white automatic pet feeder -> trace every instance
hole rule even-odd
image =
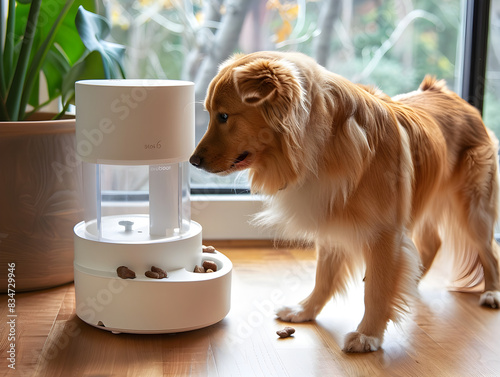
[[[84,321],[94,326],[114,332],[139,333],[165,333],[186,331],[206,327],[223,319],[229,312],[232,264],[229,259],[217,251],[210,253],[202,253],[202,227],[190,219],[188,159],[194,148],[194,85],[190,82],[166,80],[89,80],[76,83],[76,153],[83,162],[84,220],[75,226],[75,271],[76,313]],[[218,270],[208,273],[194,273],[195,266],[201,266],[206,259],[215,262]],[[167,271],[168,278],[153,279],[144,275],[153,265]],[[136,273],[135,279],[124,279],[118,276],[116,269],[124,265]],[[139,176],[145,177],[143,183],[130,184],[131,178]]]

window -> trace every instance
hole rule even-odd
[[[484,97],[483,119],[485,124],[500,138],[500,51],[500,0],[494,0],[491,2],[488,39]],[[496,230],[496,239],[500,242],[500,223],[497,223]]]
[[[485,91],[484,101],[483,118],[485,123],[490,129],[494,131],[498,138],[500,135],[500,49],[500,0],[493,0],[491,3],[490,13],[489,36],[487,55]]]
[[[464,38],[464,11],[467,0],[271,0],[110,0],[108,8],[113,24],[112,34],[117,42],[128,45],[127,72],[129,78],[156,78],[194,80],[196,87],[196,139],[200,140],[208,124],[207,114],[203,109],[203,101],[208,84],[216,73],[218,65],[234,52],[250,52],[260,50],[290,50],[303,52],[313,57],[325,67],[354,81],[377,86],[389,95],[415,90],[426,73],[446,80],[450,88],[460,92]],[[255,233],[245,236],[244,225],[237,235],[229,233],[224,237],[224,229],[232,229],[236,221],[246,225],[247,214],[226,214],[227,208],[242,207],[242,211],[255,211],[258,207],[258,198],[246,195],[248,185],[245,172],[221,178],[192,168],[191,179],[194,220],[198,214],[209,217],[199,221],[222,224],[217,232],[204,235],[209,238],[257,238],[264,236],[258,231],[247,229]],[[485,106],[485,119],[488,126],[500,132],[499,116],[500,78],[499,67],[500,53],[499,14],[500,0],[493,0],[492,4]]]

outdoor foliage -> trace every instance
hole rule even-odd
[[[206,128],[207,120],[202,104],[208,84],[215,74],[220,63],[234,52],[239,51],[247,53],[258,50],[284,50],[301,51],[313,57],[325,67],[354,81],[377,86],[390,95],[415,90],[426,73],[446,79],[450,88],[456,90],[458,82],[462,19],[462,0],[353,0],[349,1],[327,0],[134,0],[111,0],[110,7],[114,26],[111,33],[117,41],[128,46],[127,71],[130,77],[181,79],[194,81],[196,85],[197,115],[197,139],[201,138]],[[496,115],[499,107],[490,105],[498,102],[500,82],[497,78],[488,89],[486,123],[500,134],[500,124]],[[497,17],[500,0],[492,0],[492,14]],[[499,70],[499,59],[489,59],[495,70]],[[500,44],[492,47],[499,54]]]
[[[74,82],[79,79],[90,78],[110,78],[123,76],[122,62],[124,51],[123,47],[103,40],[111,30],[107,20],[101,16],[93,13],[97,8],[97,0],[18,0],[4,0],[0,10],[0,121],[15,121],[25,119],[61,95],[64,103],[62,114],[72,101],[74,94]],[[42,75],[46,83],[47,91],[41,94]]]

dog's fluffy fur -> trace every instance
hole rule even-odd
[[[235,56],[224,63],[209,87],[205,104],[210,116],[209,128],[190,159],[191,163],[210,172],[224,174],[248,168],[252,190],[268,196],[266,208],[258,217],[257,222],[277,227],[283,237],[315,242],[318,255],[316,282],[313,292],[298,305],[284,308],[277,313],[282,320],[296,322],[313,320],[332,296],[345,291],[349,276],[365,266],[365,314],[356,331],[347,335],[343,349],[348,352],[374,351],[380,347],[388,321],[397,319],[411,297],[416,295],[418,280],[430,267],[437,252],[444,245],[452,247],[458,262],[462,263],[460,278],[463,285],[477,285],[477,275],[484,277],[484,290],[479,303],[492,307],[500,307],[499,249],[494,239],[494,226],[497,216],[497,141],[484,125],[477,110],[446,88],[445,82],[426,77],[417,91],[391,98],[376,89],[354,84],[316,64],[311,58],[297,53],[261,52]]]

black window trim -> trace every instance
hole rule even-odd
[[[462,68],[461,97],[477,108],[482,115],[485,90],[488,40],[489,27],[490,23],[490,0],[466,0],[464,18],[463,23],[464,27],[463,56]]]

